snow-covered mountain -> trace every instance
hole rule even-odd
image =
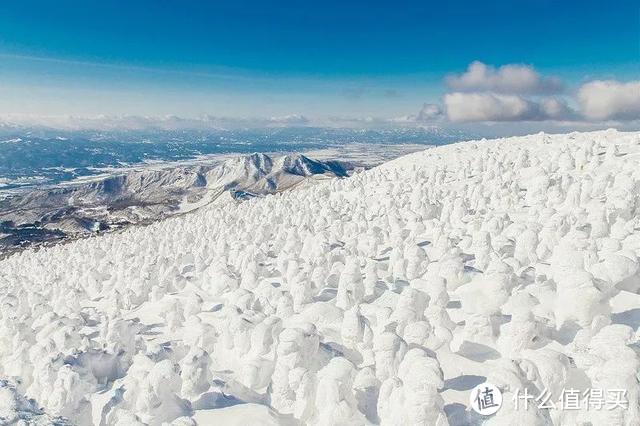
[[[127,224],[147,222],[190,210],[211,202],[228,193],[237,198],[260,196],[287,190],[306,181],[347,176],[354,167],[349,163],[337,161],[315,161],[301,154],[291,154],[273,158],[269,155],[257,153],[228,159],[219,163],[159,168],[148,167],[82,183],[75,183],[30,191],[0,201],[0,235],[5,232],[4,245],[11,246],[19,242],[62,238],[66,235],[85,234]]]
[[[279,157],[274,160],[266,154],[256,153],[249,156],[239,157],[229,160],[209,171],[206,175],[206,186],[213,187],[223,187],[227,190],[250,192],[261,195],[282,191],[300,183],[305,178],[313,176],[340,177],[346,177],[353,166],[348,163],[344,163],[337,161],[330,161],[322,162],[313,160],[301,154],[292,154]]]
[[[0,415],[17,413],[16,401],[33,398],[29,411],[52,418],[63,416],[80,425],[306,424],[311,425],[640,425],[639,343],[640,269],[640,134],[611,131],[532,136],[465,142],[414,153],[343,179],[332,179],[240,203],[209,204],[192,213],[117,232],[39,249],[28,249],[0,261],[0,377],[16,385],[0,397]],[[277,171],[316,169],[314,164],[288,166],[262,157],[228,164],[229,174],[252,175],[251,186]],[[472,410],[473,388],[488,381],[495,386],[503,401],[496,413],[486,417]]]

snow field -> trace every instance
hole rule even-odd
[[[0,382],[0,420],[33,414],[50,420],[62,415],[75,424],[116,425],[219,424],[245,418],[253,424],[404,425],[486,424],[490,425],[639,424],[638,358],[640,222],[640,133],[598,132],[531,136],[459,143],[405,156],[368,171],[236,205],[206,206],[191,214],[116,233],[14,255],[0,262],[0,377],[13,383]],[[524,388],[537,395],[546,388],[557,401],[563,388],[626,389],[629,407],[603,410],[516,409],[511,397]],[[501,388],[505,404],[493,417],[483,418],[468,409],[469,389],[487,380]]]

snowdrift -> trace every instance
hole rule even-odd
[[[638,356],[640,223],[640,134],[611,131],[533,136],[461,143],[412,154],[344,179],[327,180],[312,186],[227,206],[210,206],[144,227],[38,250],[26,250],[0,262],[0,378],[0,419],[26,415],[84,425],[181,425],[212,424],[246,420],[243,424],[390,425],[460,425],[469,424],[508,425],[639,424]],[[536,396],[546,389],[555,401],[568,388],[585,391],[590,388],[625,389],[629,407],[570,410],[515,407],[512,396],[526,389]],[[504,402],[497,414],[486,418],[469,410],[469,390],[486,380],[501,388]],[[308,174],[317,165],[292,162],[290,169]]]

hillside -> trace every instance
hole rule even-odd
[[[203,206],[193,213],[114,233],[38,250],[25,250],[0,262],[0,377],[16,386],[0,400],[0,417],[21,411],[10,401],[34,400],[30,410],[42,417],[62,416],[79,425],[186,425],[223,423],[349,425],[375,424],[486,425],[627,425],[640,424],[638,370],[640,218],[640,133],[600,132],[529,136],[459,143],[414,153],[343,179],[328,179],[311,186],[232,204]],[[261,156],[227,164],[227,171],[202,173],[206,180],[232,186],[236,172],[250,179],[240,190],[250,192],[270,186],[269,175],[284,174],[290,179],[317,173],[340,174],[329,166],[297,156],[278,162]],[[537,396],[546,389],[557,406],[564,388],[584,391],[625,389],[628,407],[566,410],[514,407],[513,397],[524,389]],[[486,380],[501,388],[504,405],[494,416],[484,418],[470,410],[470,389]]]

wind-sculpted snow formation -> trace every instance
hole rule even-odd
[[[0,386],[0,417],[15,416],[21,407],[35,415],[62,416],[79,425],[309,424],[316,425],[444,425],[448,424],[527,425],[639,425],[638,338],[640,228],[639,220],[640,134],[611,131],[533,136],[461,143],[412,154],[349,177],[233,205],[204,207],[195,213],[112,234],[43,249],[24,251],[0,262],[0,375],[15,387]],[[625,389],[629,408],[565,410],[515,407],[512,396],[526,389],[534,395],[546,389],[554,400],[567,389]],[[501,388],[504,406],[491,418],[474,414],[469,407],[470,389],[486,380]]]

